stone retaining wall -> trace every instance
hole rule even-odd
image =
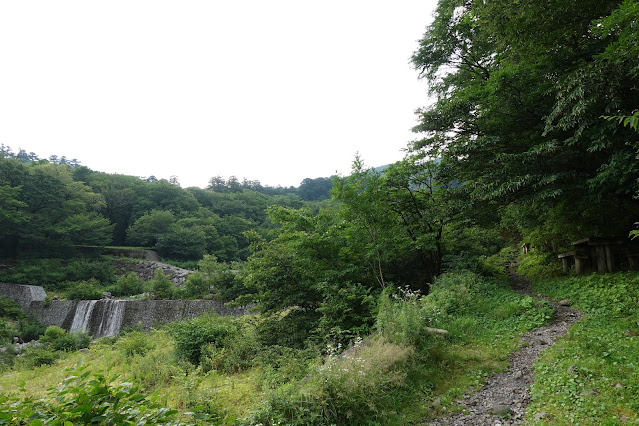
[[[19,303],[23,310],[27,310],[33,301],[43,301],[46,297],[46,293],[42,286],[21,285],[8,283],[0,283],[0,295],[13,299]]]
[[[184,284],[188,276],[193,271],[162,263],[157,261],[147,260],[136,261],[118,260],[113,260],[113,266],[118,270],[118,274],[124,275],[134,271],[142,281],[148,281],[153,278],[156,269],[160,269],[175,284],[180,287]]]

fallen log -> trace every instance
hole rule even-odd
[[[434,328],[429,327],[425,327],[425,331],[429,334],[434,334],[438,335],[447,336],[449,335],[449,332],[447,330]]]

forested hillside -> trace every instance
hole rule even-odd
[[[2,201],[0,209],[2,242],[0,256],[14,258],[26,255],[44,256],[55,253],[73,254],[73,246],[84,245],[131,245],[156,249],[162,256],[182,260],[199,260],[205,253],[214,254],[224,261],[245,260],[248,255],[248,242],[242,234],[250,229],[264,235],[272,226],[266,217],[266,207],[273,205],[299,208],[306,202],[326,199],[332,185],[330,178],[304,179],[298,188],[267,187],[255,181],[240,181],[236,178],[213,177],[207,189],[195,188],[181,188],[175,176],[169,181],[153,177],[143,178],[92,171],[75,160],[54,156],[45,160],[21,150],[16,154],[3,145],[0,160],[0,186]]]

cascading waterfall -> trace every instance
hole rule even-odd
[[[87,331],[89,326],[92,314],[97,300],[83,300],[78,302],[70,329],[71,332],[79,331],[82,332]]]
[[[79,301],[76,307],[73,320],[69,330],[71,332],[79,331],[92,333],[94,338],[113,335],[119,332],[122,324],[125,304],[125,300],[102,299],[104,300],[85,300]]]
[[[94,336],[95,338],[114,335],[120,331],[123,319],[125,300],[120,300],[109,299],[100,301],[104,304]]]
[[[211,310],[223,316],[236,316],[250,314],[253,307],[252,305],[236,308],[226,307],[222,302],[214,300],[116,300],[109,299],[76,301],[70,300],[53,300],[45,304],[46,292],[40,287],[36,287],[4,283],[0,283],[0,295],[6,295],[19,303],[31,314],[45,325],[61,327],[73,332],[87,332],[95,338],[119,333],[123,325],[133,326],[140,325],[143,329],[148,330],[157,322],[167,323],[199,315]]]

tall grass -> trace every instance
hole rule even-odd
[[[343,356],[331,355],[314,365],[304,379],[290,382],[266,394],[265,404],[245,419],[250,423],[306,425],[333,424],[347,425],[374,424],[384,423],[393,410],[394,392],[406,386],[408,366],[415,352],[411,347],[397,345],[380,338],[373,338],[364,344],[360,343],[352,348]]]
[[[246,420],[269,424],[408,424],[420,422],[455,408],[455,400],[471,387],[480,385],[489,372],[506,367],[508,356],[518,343],[518,337],[525,331],[540,325],[550,318],[551,310],[547,304],[513,293],[507,284],[499,280],[483,278],[471,272],[445,274],[432,287],[431,293],[425,297],[404,288],[386,290],[380,297],[375,333],[359,342],[339,356],[331,355],[314,365],[304,378],[290,381],[266,394],[264,404]],[[429,334],[427,327],[443,328],[450,332],[448,337]]]
[[[91,345],[87,352],[66,353],[51,366],[13,371],[13,376],[0,376],[0,393],[17,388],[24,379],[27,394],[42,397],[44,389],[63,380],[60,371],[79,362],[92,363],[94,371],[104,375],[119,374],[122,381],[132,381],[146,394],[157,392],[166,400],[166,407],[205,414],[219,419],[237,417],[240,424],[412,424],[455,409],[455,400],[470,388],[479,385],[490,371],[505,367],[510,352],[516,347],[519,334],[545,321],[548,315],[547,306],[513,293],[505,283],[468,272],[448,273],[433,284],[431,293],[425,296],[402,289],[389,289],[380,296],[375,332],[343,352],[341,348],[314,348],[296,349],[279,346],[263,346],[259,337],[259,318],[242,319],[222,318],[212,315],[185,321],[148,334],[132,331],[118,338],[105,338]],[[432,336],[425,327],[435,327],[449,330],[449,336]]]

